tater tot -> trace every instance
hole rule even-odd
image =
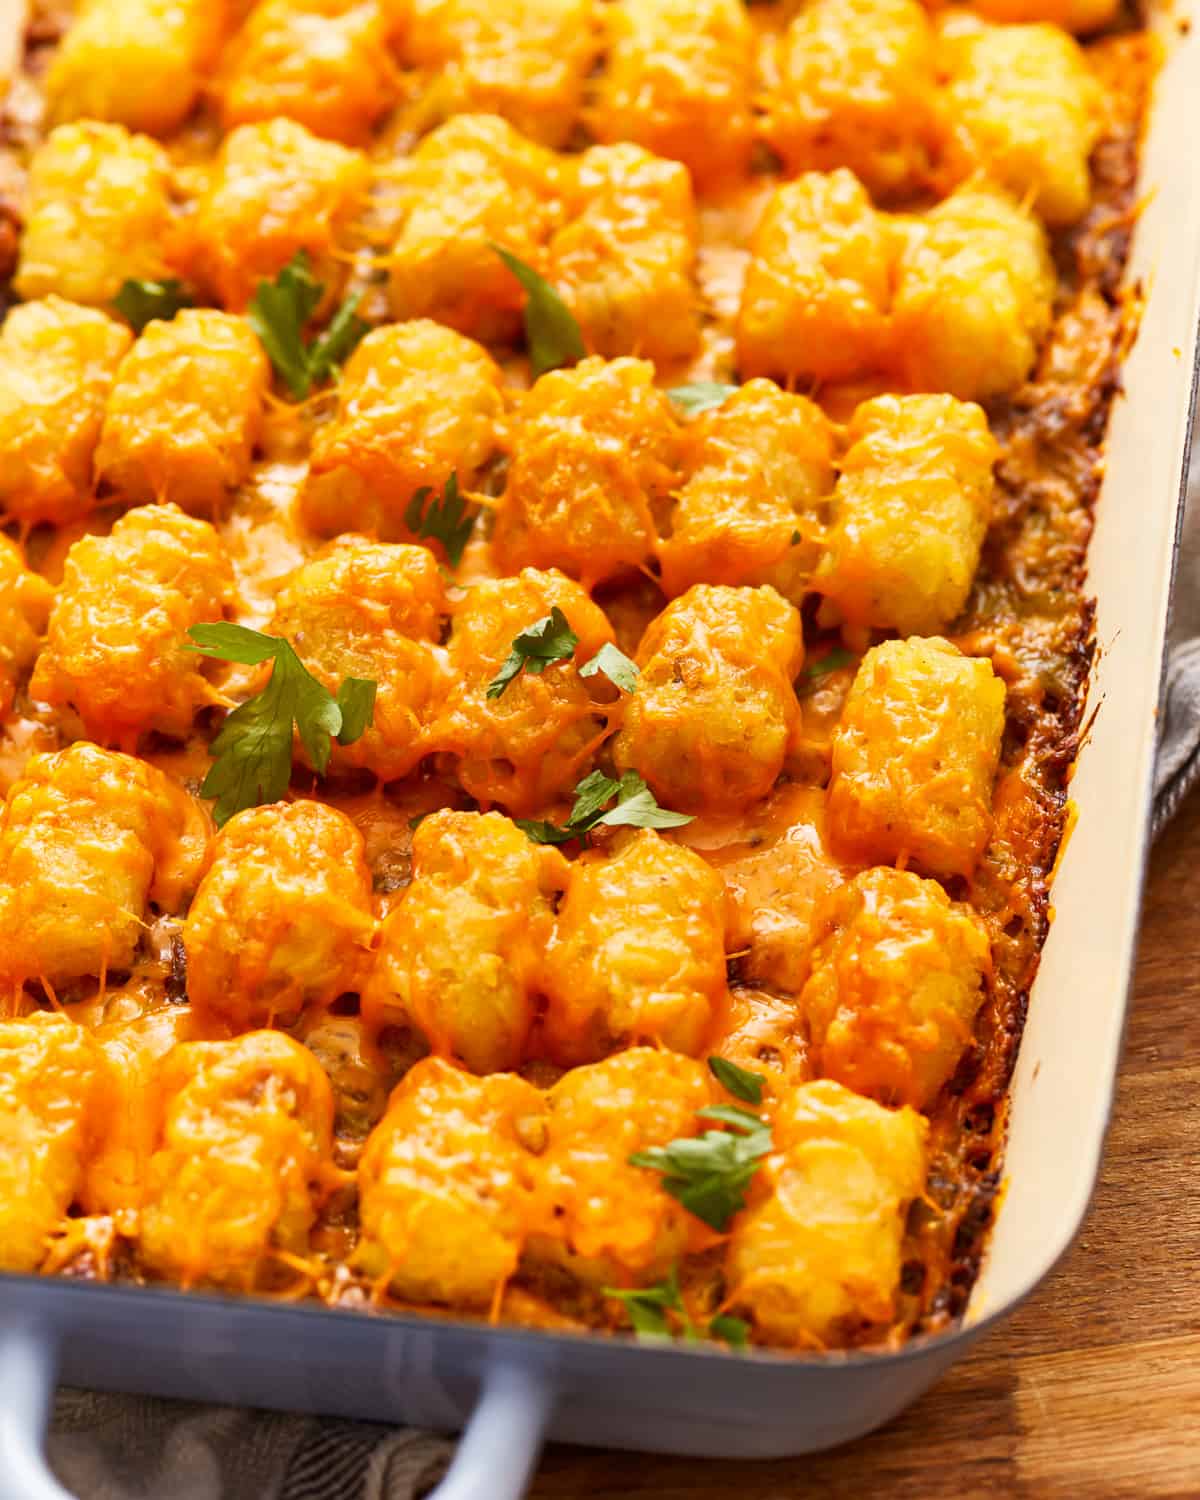
[[[830,529],[814,584],[844,624],[859,633],[873,626],[907,634],[936,633],[956,617],[967,600],[990,515],[994,466],[999,451],[981,407],[946,396],[888,396],[862,403],[854,413],[835,491]]]
[[[964,400],[980,400],[1012,392],[1028,376],[1050,323],[1056,279],[1045,233],[1036,219],[1000,190],[982,186],[962,188],[924,215],[910,221],[897,268],[892,313],[892,357],[898,373],[910,389],[947,392]]]
[[[458,115],[432,131],[402,164],[397,188],[402,224],[390,260],[389,295],[394,318],[428,317],[487,342],[516,338],[526,294],[495,251],[497,244],[539,272],[544,269],[546,243],[559,218],[558,165],[551,152],[524,138],[498,115]]]
[[[557,850],[533,844],[519,828],[497,813],[439,811],[422,820],[413,837],[413,880],[384,922],[380,948],[362,998],[363,1016],[374,1025],[404,1025],[415,1029],[436,1054],[450,1057],[479,1074],[516,1068],[523,1061],[545,949],[554,919],[552,899],[566,879],[566,863]]]
[[[759,1334],[773,1344],[822,1348],[863,1323],[884,1323],[892,1316],[900,1269],[906,1204],[921,1193],[926,1173],[926,1122],[911,1109],[887,1110],[826,1079],[800,1085],[776,1116],[774,1133],[777,1152],[766,1159],[757,1175],[762,1199],[736,1219],[728,1249],[726,1275],[732,1309],[750,1313]]]
[[[189,998],[199,1018],[226,1023],[238,1030],[294,1022],[305,1005],[326,1006],[343,993],[358,990],[367,970],[374,923],[371,908],[371,877],[364,858],[362,836],[345,814],[318,802],[300,800],[250,809],[231,818],[214,840],[211,862],[188,913],[183,932]]]
[[[884,867],[865,871],[830,894],[818,915],[811,973],[798,1004],[808,1032],[815,1071],[882,1103],[928,1110],[951,1075],[971,1038],[972,1023],[983,998],[982,980],[990,962],[987,931],[968,906],[952,902],[940,884],[909,871]]]
[[[967,657],[947,641],[937,638],[887,641],[869,651],[861,663],[833,739],[829,811],[829,830],[835,846],[854,857],[879,862],[907,861],[935,876],[971,875],[991,829],[991,798],[1005,721],[1005,687],[987,659]]]
[[[56,124],[81,118],[116,122],[129,128],[165,136],[182,124],[198,97],[206,68],[221,40],[225,7],[219,0],[86,0],[55,54],[44,83],[48,118]]]
[[[302,250],[309,254],[313,276],[328,289],[342,285],[345,270],[336,255],[365,200],[371,171],[363,153],[317,137],[292,119],[280,118],[237,127],[224,138],[204,190],[190,218],[182,221],[171,256],[177,269],[230,312],[244,311],[262,279],[270,280]]]
[[[626,707],[624,724],[614,743],[614,758],[621,769],[637,769],[665,808],[694,813],[740,810],[768,792],[780,774],[799,710],[792,682],[804,661],[800,613],[770,587],[753,588],[696,585],[671,603],[649,626],[636,655],[641,670],[637,691]]]
[[[252,1290],[279,1253],[304,1256],[318,1207],[332,1185],[331,1147],[332,1099],[326,1075],[311,1053],[280,1031],[254,1031],[232,1040],[181,1043],[162,1064],[159,1087],[162,1102],[157,1147],[147,1164],[138,1249],[143,1263],[152,1271],[188,1287],[206,1283],[241,1290]]]
[[[698,229],[690,179],[682,164],[657,158],[634,144],[592,147],[568,164],[567,223],[551,240],[548,277],[558,287],[577,318],[590,351],[608,357],[630,354],[661,362],[684,358],[694,352],[700,337],[698,294],[693,280]]]
[[[888,312],[896,244],[890,221],[874,209],[861,183],[846,169],[827,174],[809,173],[776,189],[754,234],[736,330],[738,362],[743,378],[766,374],[784,381],[844,381],[875,370],[888,354]]]
[[[948,80],[947,100],[968,170],[980,169],[1022,201],[1031,201],[1033,210],[1050,226],[1064,226],[1082,217],[1091,196],[1089,157],[1101,127],[1099,88],[1078,45],[1055,24],[986,26],[956,18],[941,29],[943,54]]]
[[[196,801],[161,771],[141,760],[79,741],[65,750],[32,758],[9,794],[0,829],[0,981],[12,986],[36,978],[52,986],[129,967],[137,949],[149,904],[171,913],[180,910],[200,879],[207,847],[207,825]]]
[[[351,746],[333,745],[333,764],[368,769],[384,782],[409,773],[428,749],[428,725],[441,703],[443,672],[435,646],[446,607],[443,584],[433,554],[423,546],[374,544],[359,537],[343,537],[298,570],[278,596],[272,631],[290,641],[309,671],[334,694],[347,675],[377,683],[373,723]]]
[[[7,536],[0,536],[0,715],[5,715],[11,710],[16,684],[33,663],[45,632],[54,591],[44,578],[26,568],[20,549]]]
[[[907,193],[930,185],[942,140],[934,77],[935,37],[920,0],[809,0],[787,29],[780,51],[778,83],[767,95],[763,134],[792,170],[849,168],[878,196]]]
[[[667,395],[653,385],[654,366],[644,360],[590,357],[572,369],[545,373],[525,397],[504,493],[496,515],[494,552],[504,571],[558,567],[590,588],[598,581],[634,570],[650,558],[677,479],[681,432]]]
[[[286,115],[318,136],[352,145],[365,145],[375,124],[397,98],[399,79],[387,51],[385,23],[376,0],[263,0],[251,13],[222,56],[214,88],[224,129]]]
[[[548,1093],[548,1142],[541,1160],[544,1230],[530,1246],[530,1257],[566,1265],[583,1281],[600,1286],[652,1283],[667,1272],[687,1248],[708,1238],[705,1227],[663,1189],[660,1174],[629,1164],[629,1155],[698,1133],[703,1127],[695,1112],[713,1102],[709,1076],[703,1063],[669,1051],[634,1047],[597,1062],[569,1070]]]
[[[524,570],[521,575],[476,583],[455,608],[448,654],[453,685],[432,735],[439,749],[457,757],[455,774],[466,791],[485,806],[498,804],[515,817],[541,815],[556,801],[567,796],[591,764],[593,755],[608,731],[610,711],[600,699],[608,679],[581,679],[579,671],[614,635],[607,618],[582,587],[556,571]],[[514,638],[556,609],[560,609],[580,641],[571,658],[548,664],[540,674],[520,673],[499,696],[488,697],[488,688],[510,653]]]
[[[108,483],[124,500],[137,504],[170,501],[193,513],[218,517],[248,474],[270,381],[270,366],[260,341],[244,318],[209,309],[183,309],[170,321],[152,320],[123,359],[109,397],[95,463],[97,481]]]
[[[739,174],[747,165],[753,137],[752,97],[755,86],[754,33],[741,0],[624,0],[604,7],[609,52],[589,121],[596,138],[606,142],[633,141],[658,154],[685,163],[697,181],[707,183]]]
[[[420,70],[422,86],[419,109],[438,119],[465,112],[501,115],[532,140],[551,147],[566,145],[582,109],[585,84],[599,46],[594,0],[384,0],[394,13],[402,60]]]
[[[675,1051],[697,1056],[726,997],[725,940],[725,881],[699,854],[669,842],[652,829],[641,829],[612,856],[586,855],[572,864],[543,980],[548,1003],[543,1025],[546,1048],[556,1060],[567,1065],[597,1060],[619,1043],[656,1042]]]
[[[505,410],[499,368],[483,348],[466,337],[427,319],[379,327],[368,334],[347,362],[338,384],[336,414],[314,434],[308,477],[299,502],[304,524],[323,536],[352,530],[388,541],[413,539],[404,515],[415,493],[424,487],[439,495],[452,474],[462,488],[471,488],[502,437]]]
[[[105,404],[118,365],[133,339],[128,329],[102,313],[52,296],[12,308],[0,329],[0,514],[28,528],[43,521],[61,525],[85,515],[94,505],[92,466]]]
[[[87,1158],[96,1147],[103,1116],[105,1059],[89,1033],[62,1014],[40,1011],[21,1019],[0,1019],[0,1270],[27,1274],[37,1270],[45,1255],[49,1236],[59,1227],[82,1185]]]
[[[1105,27],[1116,15],[1120,8],[1119,0],[975,0],[971,9],[988,20],[1000,23],[1024,23],[1045,22],[1077,34],[1087,34]]]
[[[25,301],[54,294],[83,305],[110,305],[126,279],[154,279],[166,274],[163,245],[169,226],[169,160],[160,144],[143,135],[132,135],[121,125],[88,121],[58,126],[35,151],[31,162],[15,288]]]
[[[418,1062],[392,1093],[386,1115],[369,1136],[358,1169],[361,1238],[354,1257],[356,1266],[378,1284],[404,1299],[487,1309],[515,1270],[533,1215],[536,1154],[545,1141],[545,1102],[536,1088],[510,1073],[477,1078],[437,1058]]]
[[[659,546],[663,586],[668,595],[680,594],[693,584],[770,585],[791,602],[800,604],[818,555],[817,541],[823,507],[834,485],[833,430],[818,406],[804,396],[787,394],[771,381],[758,378],[741,387],[718,408],[703,415],[686,431],[685,482],[677,493],[668,536]]]
[[[116,522],[109,537],[86,535],[72,545],[66,557],[63,580],[51,612],[46,646],[37,662],[31,684],[31,695],[54,706],[73,705],[91,738],[132,749],[141,734],[153,730],[181,739],[190,731],[197,708],[217,701],[198,654],[187,649],[187,631],[194,624],[220,620],[233,598],[233,573],[222,542],[210,523],[190,517],[172,505],[146,505],[129,512]]]

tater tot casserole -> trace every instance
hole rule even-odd
[[[1003,1182],[1006,1094],[1043,941],[1094,641],[1084,566],[1111,402],[1137,316],[1122,282],[1155,44],[1119,0],[204,0],[38,0],[0,115],[0,1119],[0,1269],[599,1333],[799,1350],[897,1346],[963,1315]]]

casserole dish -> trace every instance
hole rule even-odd
[[[887,1420],[921,1392],[1047,1272],[1077,1230],[1091,1193],[1111,1099],[1133,954],[1146,843],[1162,650],[1190,420],[1200,261],[1200,190],[1193,162],[1171,147],[1186,137],[1198,70],[1195,39],[1181,38],[1169,47],[1143,156],[1142,179],[1149,198],[1135,237],[1129,273],[1147,291],[1140,336],[1125,366],[1126,395],[1112,410],[1105,483],[1089,558],[1100,651],[1091,691],[1095,720],[1080,754],[1073,788],[1080,824],[1062,859],[1055,888],[1057,915],[1042,961],[1013,1087],[1005,1191],[986,1262],[961,1329],[917,1339],[898,1352],[802,1356],[660,1347],[397,1317],[370,1319],[331,1309],[274,1306],[166,1291],[6,1277],[0,1290],[6,1406],[0,1421],[0,1494],[45,1500],[62,1494],[37,1459],[38,1434],[55,1377],[93,1386],[457,1428],[478,1404],[443,1496],[520,1494],[543,1437],[679,1453],[747,1457],[797,1454],[848,1440]]]

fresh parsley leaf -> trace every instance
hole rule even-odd
[[[727,398],[739,388],[735,385],[716,382],[693,382],[669,389],[667,394],[685,415],[693,416],[722,405]]]
[[[756,1106],[761,1104],[765,1080],[764,1075],[745,1069],[721,1056],[710,1056],[707,1061],[709,1071],[726,1090],[735,1097]]]
[[[169,321],[183,308],[193,306],[192,295],[182,282],[176,279],[152,280],[126,279],[115,296],[113,305],[132,327],[135,333],[140,334],[148,322],[156,319]]]
[[[617,688],[627,693],[635,693],[639,671],[637,665],[613,644],[606,642],[592,659],[579,668],[579,676],[587,678],[602,672]]]
[[[413,494],[405,511],[405,526],[418,539],[432,538],[442,544],[451,567],[458,567],[477,518],[477,512],[468,510],[459,490],[456,472],[452,472],[445,482],[441,496],[428,499],[434,492],[428,487],[422,487]]]
[[[548,371],[576,363],[586,355],[586,348],[578,322],[556,289],[530,266],[498,245],[492,244],[492,248],[517,279],[527,294],[524,312],[524,326],[532,373],[535,379]]]
[[[373,721],[378,684],[373,680],[348,677],[342,681],[335,700],[341,712],[342,723],[337,733],[338,743],[344,746],[351,744],[358,740]]]
[[[714,1106],[698,1111],[698,1118],[726,1125],[728,1130],[709,1130],[698,1136],[679,1138],[667,1145],[635,1153],[628,1158],[630,1164],[662,1173],[664,1190],[715,1231],[724,1232],[735,1213],[744,1206],[747,1188],[761,1160],[772,1148],[771,1127],[754,1115],[735,1106]]]
[[[246,314],[275,368],[297,400],[305,398],[314,385],[330,377],[368,330],[369,325],[357,317],[358,294],[345,300],[333,316],[325,332],[312,342],[305,342],[304,330],[321,301],[325,287],[312,276],[308,254],[301,249],[272,281],[260,280]]]
[[[510,652],[497,674],[488,685],[486,696],[490,699],[499,698],[514,679],[524,670],[532,675],[541,675],[549,664],[572,658],[579,639],[559,607],[554,605],[549,615],[541,618],[514,638]]]
[[[750,1325],[738,1317],[727,1315],[718,1315],[711,1320],[708,1327],[710,1337],[721,1340],[734,1349],[745,1349],[749,1343]]]
[[[536,843],[563,844],[574,838],[585,838],[591,829],[601,824],[609,826],[670,827],[682,826],[693,821],[692,816],[661,809],[643,779],[635,771],[626,771],[617,781],[597,769],[582,779],[574,788],[575,800],[567,823],[561,828],[547,822],[518,821],[518,825]],[[604,812],[605,803],[617,798],[615,806]]]
[[[800,673],[802,679],[811,682],[840,669],[855,664],[858,660],[855,654],[838,646],[821,657],[807,663]]]
[[[323,774],[329,763],[332,736],[345,745],[357,740],[373,720],[376,683],[364,679],[346,678],[335,697],[306,669],[289,642],[225,621],[190,626],[184,648],[213,658],[250,665],[273,661],[271,675],[264,689],[231,712],[209,748],[214,762],[201,788],[201,794],[215,799],[214,818],[219,827],[238,811],[283,798],[291,777],[294,727],[317,773]]]

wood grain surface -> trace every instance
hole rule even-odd
[[[719,1500],[828,1500],[832,1497],[938,1500],[1010,1497],[1014,1500],[1196,1500],[1200,1495],[1200,1118],[1200,791],[1193,794],[1153,852],[1134,998],[1115,1114],[1097,1195],[1078,1242],[1038,1294],[902,1418],[857,1444],[827,1454],[759,1464],[670,1459],[556,1447],[546,1453],[532,1494],[535,1500]]]

